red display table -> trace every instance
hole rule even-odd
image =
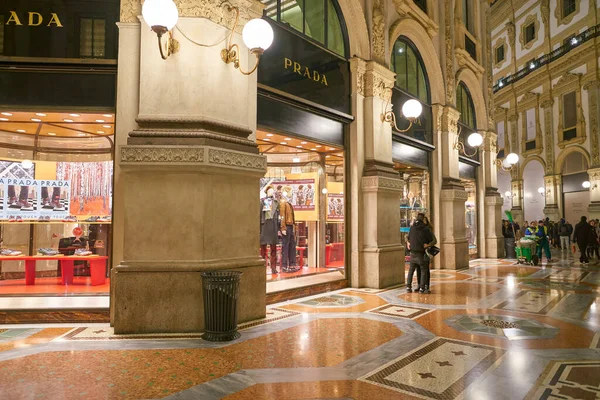
[[[68,285],[73,283],[74,261],[86,261],[90,264],[91,286],[103,285],[106,281],[106,264],[107,256],[67,256],[63,255],[49,256],[39,256],[0,256],[0,261],[25,261],[25,271],[26,285],[35,285],[35,263],[39,260],[44,260],[61,261],[62,273],[62,285]]]

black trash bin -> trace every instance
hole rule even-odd
[[[516,244],[514,238],[504,238],[504,242],[506,257],[508,259],[516,259],[516,252],[515,248]]]
[[[237,327],[237,299],[239,295],[239,285],[242,272],[229,271],[202,272],[203,288],[204,312],[205,330],[202,336],[204,340],[217,342],[234,340],[240,337]]]

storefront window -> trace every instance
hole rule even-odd
[[[457,102],[457,109],[460,113],[459,121],[458,122],[460,129],[460,141],[465,144],[466,149],[465,153],[460,155],[473,160],[479,160],[479,152],[468,144],[468,136],[476,131],[476,117],[473,100],[468,89],[464,83],[460,82],[457,88],[456,100]]]
[[[427,171],[421,170],[398,163],[395,163],[395,168],[400,171],[404,184],[404,188],[400,202],[400,217],[401,223],[400,227],[402,243],[406,243],[410,227],[416,219],[418,213],[423,213],[431,219],[429,212],[429,175]]]
[[[346,57],[345,45],[344,40],[345,35],[343,31],[341,20],[336,5],[332,0],[294,0],[290,2],[279,0],[261,0],[265,5],[264,15],[276,21],[278,21],[303,34],[344,58]]]
[[[392,97],[393,109],[398,121],[403,121],[401,114],[402,105],[409,99],[415,99],[421,102],[423,109],[421,116],[415,124],[406,132],[401,134],[429,143],[433,143],[432,130],[432,114],[427,75],[420,55],[411,41],[404,37],[401,37],[395,42],[391,59],[391,68],[396,74],[396,82]],[[399,126],[401,130],[405,126]]]
[[[108,272],[111,240],[114,114],[3,111],[0,128],[0,295],[29,294],[70,294],[109,293]]]
[[[261,182],[260,192],[261,204],[260,216],[261,226],[261,255],[265,260],[268,281],[282,280],[303,276],[327,273],[340,279],[344,278],[345,252],[344,152],[341,146],[332,146],[312,140],[258,130],[257,139],[261,153],[267,156],[267,172]]]

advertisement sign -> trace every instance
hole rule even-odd
[[[328,204],[328,209],[327,220],[332,221],[344,221],[344,194],[328,194],[327,198]]]
[[[276,181],[272,182],[276,192],[280,194],[285,192],[289,195],[290,201],[295,211],[315,211],[315,194],[316,188],[315,183],[315,179],[300,179],[294,180]]]
[[[69,215],[70,182],[63,180],[44,180],[9,178],[0,178],[0,192],[2,195],[2,209],[3,213],[2,218],[9,219],[15,218],[28,219],[39,219],[44,216],[47,220],[62,219]]]

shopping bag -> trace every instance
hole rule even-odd
[[[577,251],[577,248],[575,244],[572,244],[572,251],[574,255]]]
[[[435,256],[440,253],[440,248],[436,246],[428,246],[425,251],[428,255],[433,258]]]

